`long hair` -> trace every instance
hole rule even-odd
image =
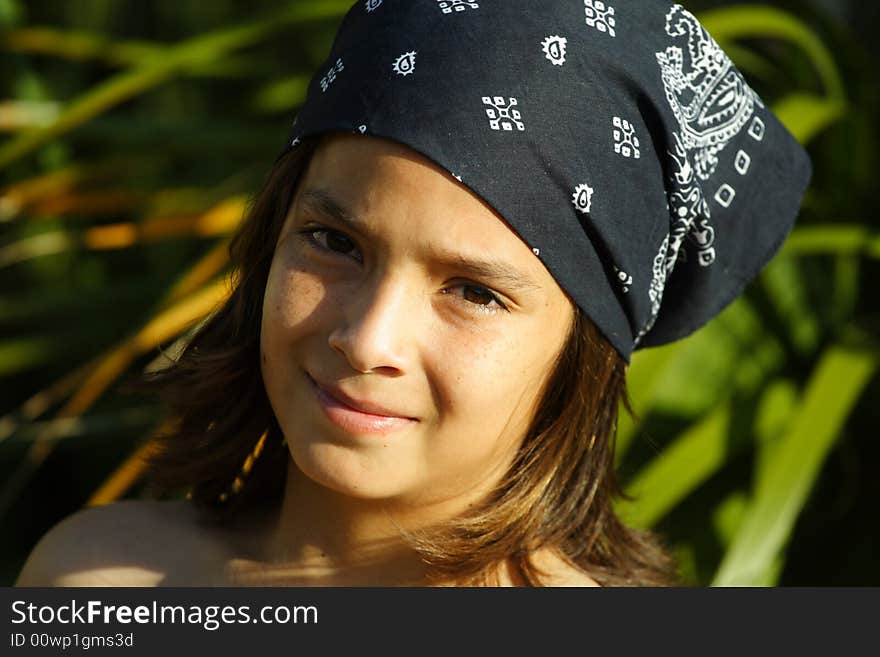
[[[491,584],[500,564],[509,563],[529,585],[541,585],[542,573],[529,559],[534,550],[550,547],[603,585],[669,585],[677,583],[674,562],[655,534],[626,527],[613,513],[613,499],[622,494],[614,477],[614,444],[619,404],[631,412],[625,384],[626,362],[577,306],[568,337],[541,392],[540,402],[513,463],[484,503],[437,527],[402,534],[427,565],[430,581],[469,584]],[[277,161],[248,209],[244,220],[230,245],[232,292],[228,300],[197,330],[177,359],[164,369],[144,375],[137,389],[155,392],[164,399],[172,419],[171,430],[159,438],[148,462],[148,479],[159,492],[183,492],[215,522],[223,523],[244,511],[281,503],[290,454],[265,392],[259,365],[259,345],[263,297],[274,249],[300,179],[318,142],[309,138]]]

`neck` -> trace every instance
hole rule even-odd
[[[231,577],[265,586],[280,585],[313,586],[427,586],[426,569],[418,554],[401,535],[401,530],[410,531],[420,529],[461,512],[471,503],[460,499],[423,504],[360,499],[341,494],[316,483],[303,473],[290,458],[283,500],[279,509],[272,518],[256,549],[257,560],[237,563]]]

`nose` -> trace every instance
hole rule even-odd
[[[399,374],[405,371],[407,353],[413,343],[414,318],[411,300],[413,296],[411,288],[400,278],[386,276],[377,281],[358,286],[341,299],[339,313],[340,319],[339,326],[330,333],[328,341],[331,347],[343,355],[354,369],[362,373],[383,371],[387,374]]]

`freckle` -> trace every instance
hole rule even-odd
[[[264,352],[261,352],[262,362],[263,363],[265,364],[268,361]]]

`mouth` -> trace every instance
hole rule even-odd
[[[317,401],[327,419],[337,426],[351,433],[366,434],[385,434],[403,429],[419,422],[415,418],[369,412],[357,408],[341,400],[314,380],[307,372],[307,378],[314,392]]]

